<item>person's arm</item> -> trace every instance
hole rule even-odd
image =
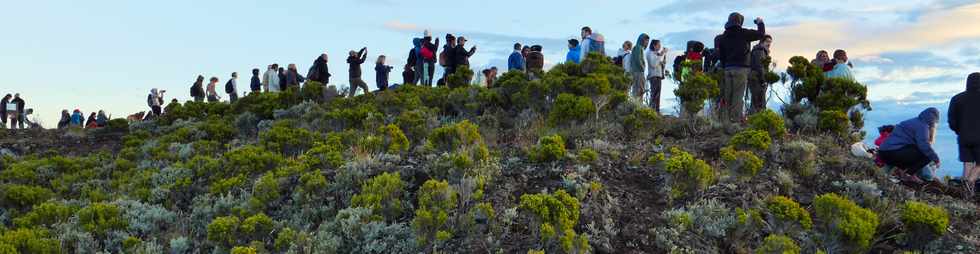
[[[764,22],[761,18],[757,18],[759,19],[756,19],[757,30],[748,30],[750,35],[749,41],[755,41],[762,40],[765,35],[766,35],[766,31]]]
[[[959,136],[959,111],[958,98],[954,97],[950,104],[948,111],[948,121],[950,129],[954,131]]]
[[[467,54],[467,57],[470,57],[476,53],[476,48],[474,45]]]
[[[928,125],[924,128],[915,131],[915,141],[917,148],[933,162],[941,162],[938,156],[931,146],[930,141],[930,131]]]
[[[358,54],[359,56],[359,62],[362,63],[366,60],[367,54],[367,48],[365,47],[361,49]]]

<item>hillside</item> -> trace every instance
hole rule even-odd
[[[461,85],[472,72],[464,68],[449,78],[450,88],[407,87],[351,98],[325,98],[322,84],[308,83],[302,89],[246,96],[234,104],[190,102],[168,105],[161,119],[102,130],[1,132],[0,180],[0,253],[447,253],[895,253],[905,251],[932,253],[975,253],[980,251],[980,211],[975,203],[945,195],[932,194],[893,183],[873,162],[848,155],[847,144],[856,139],[849,130],[860,129],[861,118],[837,110],[865,103],[866,94],[852,93],[855,84],[804,78],[809,67],[794,65],[789,72],[800,80],[794,95],[804,103],[787,105],[779,112],[767,111],[751,116],[745,125],[725,125],[697,115],[706,99],[717,93],[717,80],[709,74],[695,74],[675,92],[685,100],[683,117],[662,116],[627,99],[627,76],[608,60],[592,55],[580,65],[559,65],[530,82],[523,73],[506,73],[492,89]],[[814,95],[810,82],[826,82],[824,98]]]

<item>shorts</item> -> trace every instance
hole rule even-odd
[[[961,162],[971,162],[975,163],[980,156],[980,147],[977,143],[963,142],[959,142],[959,158]]]

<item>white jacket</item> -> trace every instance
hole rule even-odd
[[[664,78],[664,66],[666,62],[666,52],[661,53],[650,50],[646,51],[647,73],[647,78],[654,78],[652,77]]]
[[[267,70],[264,75],[270,92],[276,92],[281,91],[279,87],[280,83],[278,73],[277,71],[269,70]]]

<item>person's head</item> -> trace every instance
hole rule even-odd
[[[211,77],[210,79],[210,83],[216,83],[218,82],[218,78],[216,77]]]
[[[280,73],[284,73],[285,72],[285,68],[281,67],[278,67],[277,71]]]
[[[90,115],[90,117],[94,117],[98,114],[95,112],[91,112]]]
[[[274,63],[272,66],[272,69],[275,70],[279,70],[281,69],[278,64]]]
[[[654,39],[655,40],[651,40],[649,48],[654,51],[658,51],[661,50],[662,47],[661,42],[660,40]]]
[[[522,45],[519,43],[515,43],[513,47],[514,50],[520,50],[522,49]]]
[[[568,40],[568,47],[571,48],[569,49],[578,47],[579,43],[580,42],[576,39],[572,39]]]
[[[970,74],[967,79],[967,90],[969,91],[973,91],[980,92],[980,72],[977,72]]]
[[[204,79],[205,79],[203,75],[199,75],[196,80],[196,83],[203,83]]]
[[[75,113],[79,113],[80,114],[81,113],[80,109],[76,109],[72,112]]]
[[[254,68],[252,71],[253,76],[258,76],[260,72],[261,71],[257,68]]]
[[[586,26],[581,29],[581,35],[582,39],[584,39],[588,37],[588,36],[592,34],[592,30],[590,27]]]
[[[14,98],[20,98],[20,94],[19,93],[15,93]]]
[[[457,38],[451,34],[446,34],[445,39],[445,40],[447,43],[447,45],[451,46],[451,47],[456,45],[457,43]]]
[[[320,58],[324,61],[328,61],[328,54],[324,53],[322,54],[321,54]]]
[[[379,55],[377,59],[377,64],[384,64],[386,59],[386,56],[384,55]]]
[[[931,127],[935,127],[939,121],[940,119],[940,114],[939,110],[933,107],[931,107],[921,112],[918,118],[926,123]]]
[[[461,36],[457,38],[457,44],[461,46],[464,46],[467,41],[467,39],[465,37]]]
[[[535,45],[531,47],[531,52],[539,52],[539,53],[543,51],[543,47],[540,45]]]
[[[292,71],[296,71],[297,69],[297,68],[295,64],[289,64],[288,67],[289,70]]]
[[[522,55],[526,56],[529,52],[530,54],[530,47],[528,46],[524,46],[521,51]]]
[[[12,96],[11,94],[7,94],[2,98],[6,99],[10,99]]]
[[[425,40],[431,40],[432,35],[430,31],[427,29],[425,29],[423,35],[424,35],[423,38]]]
[[[634,44],[630,41],[625,41],[623,44],[622,48],[624,51],[628,51],[632,49],[633,45]]]
[[[154,88],[153,87],[150,91],[151,94],[156,95],[158,94],[158,89]]]
[[[833,55],[833,59],[837,61],[839,63],[844,63],[848,62],[848,57],[846,51],[842,50],[843,49],[839,49],[835,51]]]
[[[100,115],[104,115],[104,113],[105,115],[104,110],[99,110],[98,113]]]
[[[820,61],[826,62],[830,61],[829,53],[825,50],[821,50],[817,52],[816,58]]]
[[[725,27],[727,29],[739,27],[743,27],[742,26],[744,22],[744,16],[737,12],[734,12],[729,15],[728,21],[726,22]]]
[[[231,75],[231,78],[235,79],[235,78],[239,77],[238,76],[237,72],[233,72]]]
[[[644,33],[643,33],[639,35],[637,43],[640,48],[646,48],[649,44],[649,39],[650,39],[648,35]]]
[[[766,34],[760,42],[759,44],[768,49],[769,48],[770,48],[773,42],[773,36]]]
[[[352,57],[356,57],[357,53],[356,51],[352,50],[350,51],[349,52],[349,56]]]
[[[64,115],[68,115],[69,113],[70,112],[66,109],[63,109],[62,114]]]

